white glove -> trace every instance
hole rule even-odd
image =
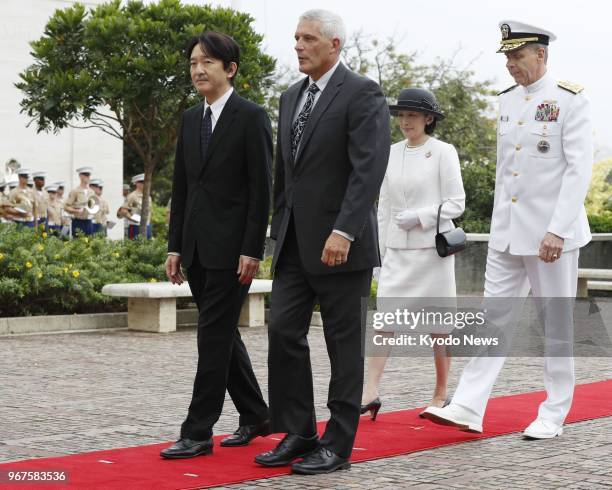
[[[400,228],[407,231],[411,229],[420,223],[419,219],[418,214],[415,210],[407,209],[396,214],[394,218],[397,225]]]

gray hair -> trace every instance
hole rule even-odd
[[[299,20],[313,21],[321,23],[321,33],[325,36],[331,39],[338,38],[340,45],[340,50],[344,47],[346,38],[346,32],[343,20],[340,16],[330,11],[319,9],[314,9],[304,12],[299,18]]]
[[[537,43],[531,43],[527,45],[532,51],[536,52],[541,48],[545,49],[544,50],[544,63],[546,64],[548,60],[548,45]]]

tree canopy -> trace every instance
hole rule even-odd
[[[206,29],[220,31],[232,36],[241,47],[241,61],[235,85],[242,95],[254,101],[263,102],[276,61],[261,50],[262,37],[251,28],[253,17],[230,9],[180,4],[180,0],[163,0],[148,5],[136,0],[115,0],[88,10],[81,3],[55,12],[46,25],[43,36],[30,44],[35,62],[20,75],[21,81],[15,85],[25,94],[20,106],[40,131],[57,131],[68,126],[99,129],[112,136],[123,140],[129,151],[139,159],[145,174],[145,196],[150,196],[152,172],[168,164],[174,149],[181,113],[200,100],[192,86],[185,50],[188,39]],[[148,216],[144,208],[141,216]],[[148,199],[142,203],[148,207]]]

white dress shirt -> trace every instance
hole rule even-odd
[[[205,99],[204,104],[203,118],[204,117],[207,109],[209,106],[211,109],[211,115],[212,131],[213,133],[215,128],[218,120],[229,98],[233,92],[233,87],[230,87],[225,93],[214,102],[210,105]]]

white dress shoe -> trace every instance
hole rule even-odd
[[[550,439],[563,434],[563,425],[558,425],[550,421],[542,419],[536,419],[523,431],[523,436],[533,439]]]
[[[469,432],[482,433],[482,418],[470,410],[456,404],[451,403],[444,407],[435,407],[431,406],[426,408],[422,413],[423,417],[435,423],[442,425],[457,426],[460,430]]]

